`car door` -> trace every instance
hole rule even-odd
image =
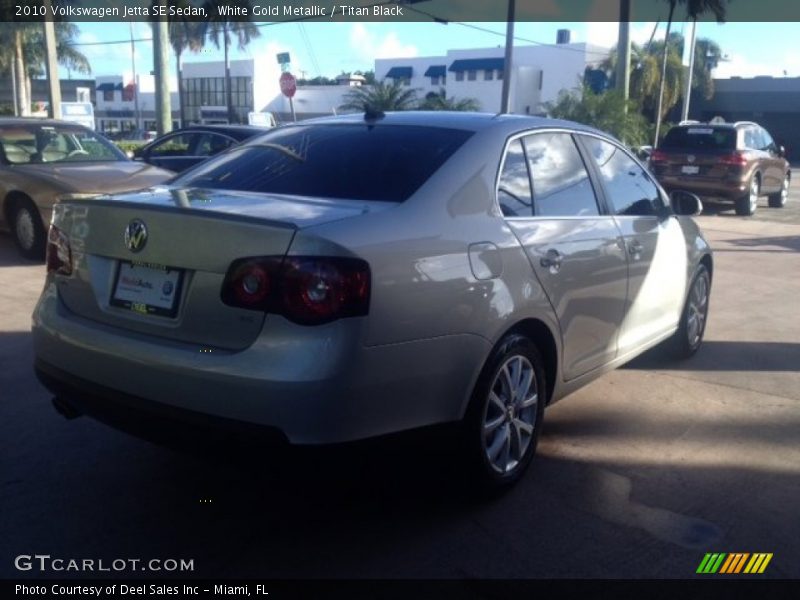
[[[177,132],[165,136],[148,147],[141,156],[142,160],[150,164],[175,172],[180,172],[197,163],[204,158],[197,158],[194,154],[202,134],[197,132]]]
[[[785,172],[783,159],[780,155],[778,147],[769,133],[764,129],[759,126],[758,137],[761,149],[765,153],[764,164],[764,184],[763,191],[767,193],[773,193],[779,191],[782,186]]]
[[[625,316],[620,329],[618,343],[620,357],[672,331],[678,324],[686,292],[688,263],[685,239],[679,221],[673,218],[661,191],[648,174],[621,146],[595,136],[581,135],[580,140],[588,150],[601,183],[606,202],[623,237],[628,269],[628,285]]]
[[[510,227],[524,248],[537,278],[543,287],[559,321],[562,339],[562,360],[564,379],[573,379],[614,359],[617,351],[617,333],[623,319],[627,286],[627,264],[619,232],[613,219],[602,210],[582,156],[571,134],[563,131],[544,131],[529,134],[513,140],[508,144],[498,187],[498,200]]]

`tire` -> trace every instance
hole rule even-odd
[[[711,283],[709,272],[706,266],[701,264],[694,277],[683,309],[678,329],[671,340],[674,357],[680,359],[687,359],[696,353],[702,343],[707,321]]]
[[[9,222],[14,242],[23,257],[32,260],[42,260],[45,256],[46,233],[38,211],[30,200],[24,199],[16,201],[10,211]]]
[[[788,197],[788,193],[790,182],[790,175],[787,173],[784,179],[781,189],[777,192],[768,196],[768,205],[772,208],[783,208],[786,204]]]
[[[487,361],[475,387],[466,416],[462,424],[462,442],[469,460],[470,483],[477,483],[482,491],[496,491],[507,488],[522,476],[533,458],[542,424],[546,394],[546,384],[542,359],[536,346],[529,338],[516,334],[509,334],[496,347]],[[529,382],[522,394],[519,388]],[[511,387],[518,388],[512,393]]]
[[[751,180],[750,187],[748,194],[740,197],[735,200],[735,210],[737,215],[744,216],[751,216],[756,212],[758,199],[760,192],[760,178],[755,174]]]

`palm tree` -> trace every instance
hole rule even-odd
[[[207,21],[199,22],[200,28],[204,39],[208,37],[217,48],[224,47],[225,73],[225,84],[228,121],[237,122],[238,118],[234,113],[233,108],[229,53],[231,38],[235,37],[240,50],[244,49],[251,40],[260,36],[260,29],[251,21],[232,21],[222,17],[213,17]],[[208,0],[207,14],[219,15],[216,6],[226,0]]]
[[[381,112],[411,110],[417,106],[416,89],[409,88],[399,81],[388,83],[382,81],[370,86],[363,86],[353,87],[345,97],[345,101],[340,108],[344,110],[361,111],[371,110]]]
[[[671,26],[677,4],[685,4],[687,9],[687,15],[690,19],[695,20],[704,13],[709,12],[713,12],[718,22],[724,22],[727,0],[666,0],[669,4],[669,10],[665,40],[669,40]],[[657,147],[659,138],[664,90],[666,79],[667,63],[669,59],[669,44],[665,42],[662,54],[661,71],[661,76],[659,90],[659,98],[656,113],[658,116],[656,123],[655,133],[653,147]]]
[[[176,55],[176,69],[179,104],[179,111],[181,126],[186,127],[185,109],[182,79],[182,65],[181,58],[183,53],[187,50],[194,52],[198,52],[203,48],[205,40],[202,24],[195,21],[181,19],[169,21],[169,32],[170,42]]]
[[[447,98],[445,88],[440,88],[439,92],[431,92],[426,95],[425,99],[419,106],[419,110],[448,111],[457,111],[474,112],[480,110],[480,104],[475,98],[466,98],[456,99],[455,97]]]

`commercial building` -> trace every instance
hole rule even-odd
[[[138,130],[156,130],[155,93],[155,85],[154,76],[147,74],[137,74],[136,79],[138,83],[138,98],[136,93],[133,79],[128,72],[122,75],[98,76],[95,81],[96,96],[95,109],[96,129],[107,135],[122,135]],[[180,126],[177,86],[175,80],[171,77],[170,82],[172,118],[174,128]]]

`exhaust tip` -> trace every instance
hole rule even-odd
[[[52,397],[52,403],[56,411],[66,419],[71,420],[78,418],[83,414],[63,399],[58,397]]]

